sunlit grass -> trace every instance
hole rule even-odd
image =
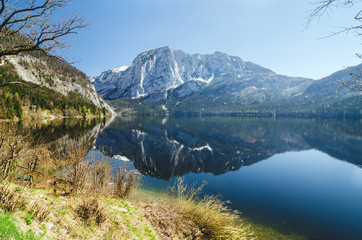
[[[25,232],[27,233],[22,232],[16,225],[14,220],[9,213],[3,212],[1,213],[0,214],[0,239],[5,240],[11,239],[22,240],[22,239],[31,240],[40,239],[40,237],[37,237],[34,233],[30,232]]]
[[[192,219],[199,227],[207,239],[254,239],[254,235],[251,231],[249,226],[244,223],[238,223],[239,217],[238,212],[231,210],[226,204],[226,203],[216,196],[205,196],[202,198],[198,198],[204,185],[197,188],[188,186],[184,183],[183,179],[179,179],[170,189],[170,193],[174,197],[172,205],[173,205],[175,210],[185,216]]]

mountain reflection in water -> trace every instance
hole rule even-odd
[[[181,176],[190,172],[197,173],[203,172],[217,175],[238,170],[243,166],[247,166],[269,158],[274,155],[279,153],[312,149],[316,149],[338,159],[362,166],[362,135],[361,122],[357,120],[326,119],[254,118],[209,117],[189,118],[160,118],[140,117],[138,118],[126,119],[118,118],[107,127],[97,139],[96,144],[102,147],[111,154],[124,156],[131,160],[136,168],[143,174],[162,179],[169,179],[175,176]]]

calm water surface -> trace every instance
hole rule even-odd
[[[362,121],[356,120],[270,118],[224,118],[220,117],[190,118],[158,118],[145,117],[132,119],[118,118],[97,135],[96,148],[104,148],[113,155],[125,156],[133,162],[134,167],[144,174],[144,187],[157,190],[165,189],[178,176],[183,176],[188,183],[207,181],[208,183],[204,189],[206,194],[221,194],[225,200],[231,201],[231,207],[240,211],[243,215],[268,225],[277,225],[293,231],[301,233],[311,239],[362,239]]]

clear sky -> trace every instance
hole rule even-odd
[[[323,77],[343,68],[361,63],[361,60],[354,55],[359,52],[362,39],[352,32],[345,33],[322,39],[343,26],[348,26],[359,23],[353,19],[360,5],[350,8],[339,9],[306,27],[308,16],[315,7],[312,3],[318,0],[101,0],[74,0],[66,9],[82,15],[90,22],[89,27],[80,31],[78,35],[74,35],[69,38],[70,47],[66,51],[67,58],[77,58],[75,66],[90,76],[98,75],[103,71],[125,65],[130,65],[135,57],[141,52],[160,47],[167,46],[190,53],[210,54],[216,51],[224,52],[230,55],[241,57],[245,61],[250,61],[284,75],[308,77],[316,79]]]

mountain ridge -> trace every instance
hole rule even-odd
[[[328,86],[324,90],[322,86],[328,81],[328,77],[318,80],[299,77],[291,77],[277,74],[271,70],[250,62],[244,61],[239,57],[231,56],[217,51],[212,54],[189,54],[179,50],[174,50],[169,47],[163,47],[140,53],[129,67],[123,67],[120,71],[109,70],[94,78],[93,83],[97,92],[102,95],[104,99],[110,100],[115,107],[129,107],[139,112],[145,111],[134,105],[149,105],[154,110],[160,112],[185,112],[189,111],[200,112],[230,112],[261,111],[266,112],[287,110],[294,112],[298,109],[302,109],[302,112],[313,112],[320,108],[326,109],[324,105],[339,101],[348,97],[358,96],[360,94],[336,85]],[[340,71],[338,71],[330,76],[338,75]]]

